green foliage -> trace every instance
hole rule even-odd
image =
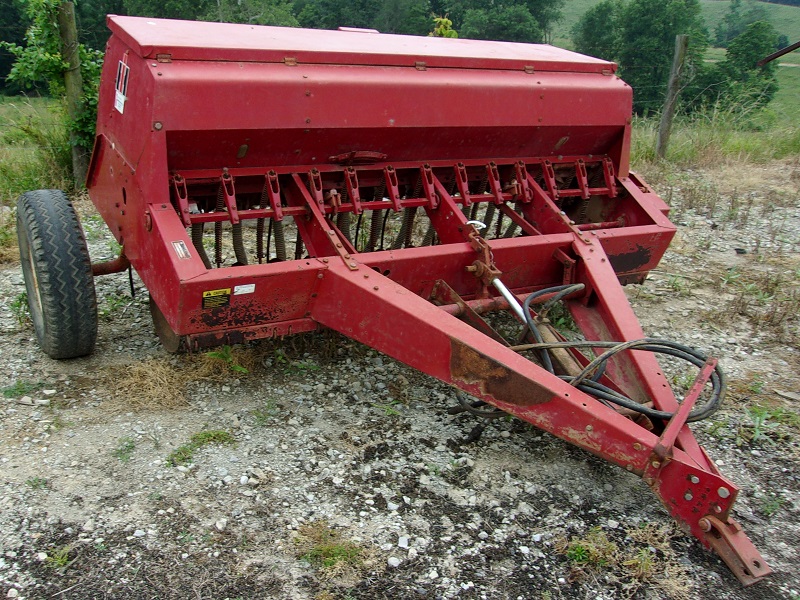
[[[756,67],[757,61],[773,52],[777,44],[777,33],[772,25],[764,21],[759,21],[749,25],[744,32],[730,42],[725,60],[718,66],[731,87],[728,97],[750,100],[759,105],[764,105],[772,99],[777,89],[777,82],[775,72],[776,66],[774,62],[768,63],[763,67]]]
[[[452,19],[454,28],[460,32],[460,36],[476,39],[487,39],[526,42],[541,42],[551,39],[553,26],[560,18],[564,0],[508,0],[503,2],[488,4],[478,0],[451,0],[447,5],[448,16]]]
[[[592,527],[585,537],[573,536],[563,549],[564,554],[574,563],[580,566],[589,566],[597,568],[612,565],[617,561],[618,548],[616,544],[610,540],[605,532],[600,527]]]
[[[623,0],[605,0],[589,9],[573,27],[571,32],[577,52],[609,60],[616,60],[621,44],[619,23],[622,17],[621,12],[624,7]]]
[[[435,37],[458,38],[458,33],[452,27],[452,21],[446,17],[434,16],[433,20],[434,22],[434,30],[428,35]]]
[[[265,427],[271,423],[274,418],[278,415],[279,410],[274,399],[268,399],[262,407],[252,410],[251,413],[254,419],[255,425],[259,427]]]
[[[51,95],[62,98],[65,94],[64,79],[68,66],[61,54],[61,40],[59,35],[58,14],[62,0],[29,0],[25,5],[25,12],[31,23],[26,32],[24,45],[1,41],[0,46],[10,52],[16,58],[8,78],[24,88],[34,88],[44,84]],[[102,64],[102,52],[87,47],[79,43],[78,53],[83,84],[83,93],[78,117],[74,121],[64,118],[67,132],[75,135],[75,143],[88,152],[93,146],[100,72]],[[38,140],[35,135],[41,131],[35,127],[29,127],[28,136],[46,156],[54,146],[46,140]]]
[[[332,572],[335,567],[338,573],[348,569],[358,569],[363,563],[366,556],[364,548],[352,541],[344,539],[340,533],[332,528],[324,521],[307,523],[301,527],[295,540],[298,555],[304,560],[324,571]]]
[[[384,33],[390,33],[414,35],[427,35],[430,30],[431,8],[428,0],[383,0],[373,20],[372,27]]]
[[[770,101],[778,90],[774,64],[758,69],[755,63],[773,51],[777,44],[777,34],[772,26],[762,20],[746,25],[739,9],[732,5],[731,9],[744,27],[737,37],[726,41],[729,49],[723,60],[710,64],[702,62],[707,43],[698,0],[671,0],[665,3],[658,0],[604,0],[586,12],[571,31],[577,51],[620,62],[620,76],[634,88],[634,110],[639,114],[656,113],[663,104],[673,56],[675,35],[689,34],[689,49],[683,72],[681,110],[688,113],[702,112],[752,114]],[[757,10],[747,10],[748,19],[761,13]],[[728,29],[734,33],[738,29],[732,25]]]
[[[707,44],[698,0],[631,0],[621,11],[621,21],[618,26],[622,43],[617,57],[620,63],[620,76],[634,89],[634,109],[639,115],[657,111],[662,107],[673,58],[676,34],[689,34],[689,42],[685,70],[690,73],[700,64]]]
[[[527,8],[522,5],[510,5],[512,6],[495,7],[492,11],[480,8],[467,10],[460,30],[462,37],[477,39],[536,43],[544,41],[544,33],[539,24]]]
[[[33,489],[45,489],[49,486],[47,478],[38,477],[34,477],[26,480],[26,485]]]
[[[3,397],[8,398],[19,398],[43,388],[43,384],[40,382],[31,382],[20,380],[14,383],[13,385],[5,387],[2,390]]]
[[[298,20],[303,27],[327,29],[335,29],[341,26],[371,28],[381,6],[381,2],[377,0],[309,0],[298,14]]]
[[[167,461],[171,465],[176,466],[186,464],[191,462],[195,451],[209,444],[223,444],[228,445],[233,444],[235,440],[229,432],[222,430],[207,430],[192,435],[189,442],[177,448],[168,456]]]
[[[121,0],[124,7],[124,12],[130,15],[144,16],[162,18],[185,19],[196,19],[198,15],[208,14],[217,3],[211,0]]]
[[[135,449],[135,441],[129,437],[119,438],[117,447],[112,451],[112,455],[123,463],[129,462]]]
[[[714,30],[714,44],[718,47],[727,47],[730,42],[744,32],[747,26],[758,21],[767,21],[767,12],[763,4],[750,0],[746,4],[743,11],[742,0],[730,0],[727,12],[721,22],[719,22]]]
[[[69,556],[72,549],[69,545],[57,549],[45,559],[45,565],[51,568],[66,568],[69,564]]]
[[[215,4],[208,4],[208,11],[201,19],[208,21],[213,21],[262,25],[294,27],[299,26],[299,22],[295,16],[291,0],[218,0]]]
[[[10,304],[10,309],[15,318],[15,319],[20,326],[28,325],[31,321],[28,303],[27,294],[26,292],[21,292]]]
[[[231,346],[225,345],[216,350],[207,352],[206,355],[211,358],[219,360],[225,363],[231,371],[238,373],[245,374],[249,373],[248,369],[237,363],[233,355]]]

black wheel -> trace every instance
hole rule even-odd
[[[44,352],[54,359],[66,359],[90,354],[94,349],[97,333],[97,304],[90,259],[83,232],[73,207],[64,193],[58,190],[39,190],[22,194],[17,203],[17,230],[21,264],[26,286],[29,309],[39,343]]]

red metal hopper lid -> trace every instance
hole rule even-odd
[[[110,15],[108,19],[108,28],[142,58],[155,59],[159,54],[170,55],[172,60],[253,62],[283,63],[286,59],[302,64],[322,64],[388,66],[415,66],[427,68],[465,68],[470,69],[556,71],[598,73],[616,71],[616,64],[547,45],[372,33],[358,30],[333,31],[207,22],[199,22]]]

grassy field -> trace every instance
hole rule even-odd
[[[50,99],[0,96],[0,204],[11,205],[22,191],[46,187],[67,188],[70,159],[67,135],[63,128],[63,118],[58,112],[58,104]]]
[[[572,48],[570,32],[573,26],[588,9],[600,2],[600,0],[568,0],[563,9],[563,20],[557,24],[553,33],[553,44],[563,47]],[[800,7],[794,7],[769,3],[762,3],[766,9],[770,21],[779,33],[787,35],[791,43],[800,40]],[[723,17],[729,4],[728,0],[700,0],[702,13],[708,29],[711,33]],[[800,63],[800,57],[795,62]]]

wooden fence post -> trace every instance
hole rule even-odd
[[[666,98],[662,112],[657,139],[656,148],[656,153],[658,158],[663,159],[666,154],[677,99],[679,91],[680,78],[688,46],[688,35],[676,35],[673,62],[670,74]]]
[[[82,107],[83,85],[80,67],[79,45],[77,31],[74,6],[73,2],[64,1],[60,5],[58,11],[58,23],[62,57],[68,66],[64,76],[68,116],[73,123],[79,118]],[[88,167],[88,157],[86,151],[77,144],[77,135],[74,131],[70,133],[70,141],[72,148],[73,175],[76,188],[83,187]]]

